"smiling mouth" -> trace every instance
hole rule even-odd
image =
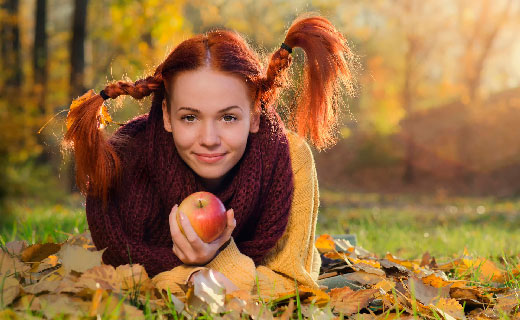
[[[219,161],[223,158],[224,158],[226,154],[224,153],[225,154],[221,154],[206,156],[199,154],[195,154],[198,160],[205,163],[214,163]]]

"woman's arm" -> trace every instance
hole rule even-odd
[[[317,279],[321,262],[320,256],[314,244],[314,239],[319,203],[318,181],[313,156],[308,144],[290,131],[288,135],[294,176],[294,193],[288,225],[286,231],[260,265],[256,266],[250,257],[240,252],[232,237],[229,243],[214,259],[204,266],[221,272],[239,288],[255,293],[258,289],[263,296],[293,290],[295,278],[298,283],[318,289]],[[157,275],[152,280],[159,289],[180,283],[186,284],[190,275],[196,272],[195,267],[183,265]],[[177,270],[185,271],[187,267],[192,269],[187,277]],[[255,286],[258,279],[258,287]]]

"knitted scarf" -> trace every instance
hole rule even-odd
[[[149,113],[135,118],[118,130],[109,141],[120,157],[123,168],[122,183],[110,193],[108,210],[103,214],[100,199],[87,195],[86,202],[87,220],[93,241],[98,250],[106,248],[102,256],[104,263],[115,266],[132,262],[142,264],[151,277],[182,264],[182,262],[172,251],[173,244],[168,219],[172,207],[194,192],[206,190],[200,178],[180,157],[174,144],[172,134],[164,130],[161,105],[155,102]],[[241,253],[251,257],[257,266],[281,237],[287,226],[292,201],[294,186],[289,147],[283,123],[276,111],[264,111],[260,118],[260,127],[258,133],[249,133],[246,149],[241,159],[226,176],[221,189],[214,193],[223,203],[227,209],[233,208],[237,224],[232,235]],[[122,136],[130,138],[130,143],[118,144]]]

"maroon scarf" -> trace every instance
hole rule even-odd
[[[114,266],[129,263],[128,250],[133,263],[143,264],[151,277],[183,263],[172,252],[172,242],[168,219],[172,207],[194,192],[205,190],[199,177],[178,155],[171,133],[164,130],[161,105],[155,102],[149,113],[135,118],[116,132],[114,136],[123,135],[132,137],[131,144],[119,145],[113,137],[109,140],[119,154],[123,164],[123,180],[118,189],[110,194],[108,213],[102,214],[100,200],[87,195],[86,205],[87,219],[93,240],[98,250],[108,247],[103,255],[103,261]],[[228,209],[233,208],[237,224],[232,235],[241,253],[251,257],[257,266],[281,237],[286,228],[291,207],[294,187],[289,147],[283,123],[276,111],[269,111],[261,114],[259,132],[249,134],[247,144],[243,157],[232,169],[221,190],[215,193]]]

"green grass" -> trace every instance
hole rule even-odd
[[[518,264],[518,254],[520,250],[520,233],[516,232],[520,226],[520,199],[509,199],[407,195],[386,195],[336,192],[320,189],[320,210],[318,218],[317,235],[324,233],[334,234],[353,233],[357,235],[359,245],[381,257],[387,252],[406,259],[419,259],[426,250],[439,261],[454,255],[461,255],[465,246],[473,256],[490,257],[496,260],[502,257],[509,261],[511,267]],[[11,241],[24,239],[30,244],[48,242],[61,242],[67,239],[69,233],[81,233],[87,229],[83,198],[77,194],[64,199],[60,204],[46,203],[36,200],[11,200],[9,204],[13,215],[0,217],[0,243],[4,245]],[[184,317],[175,311],[172,302],[167,313],[176,320]],[[507,286],[519,288],[518,279],[513,279]],[[302,317],[298,300],[294,317]],[[153,318],[147,306],[139,306],[149,317]],[[159,311],[156,315],[165,313]]]
[[[326,233],[332,234],[353,233],[357,236],[358,244],[379,256],[389,252],[402,258],[410,259],[419,258],[427,251],[432,255],[438,257],[446,257],[462,254],[465,246],[472,255],[489,257],[514,256],[520,252],[520,235],[517,231],[520,226],[520,199],[508,199],[457,197],[450,198],[446,197],[403,195],[351,194],[321,190],[320,205],[317,229],[317,234]]]
[[[19,200],[15,201],[11,200],[9,204],[12,214],[2,217],[0,223],[0,242],[4,244],[11,241],[18,240],[26,240],[29,245],[36,243],[53,242],[62,242],[68,238],[67,233],[82,233],[88,228],[87,226],[84,206],[80,195],[76,194],[66,199],[61,204],[52,204],[46,203],[33,199]]]

